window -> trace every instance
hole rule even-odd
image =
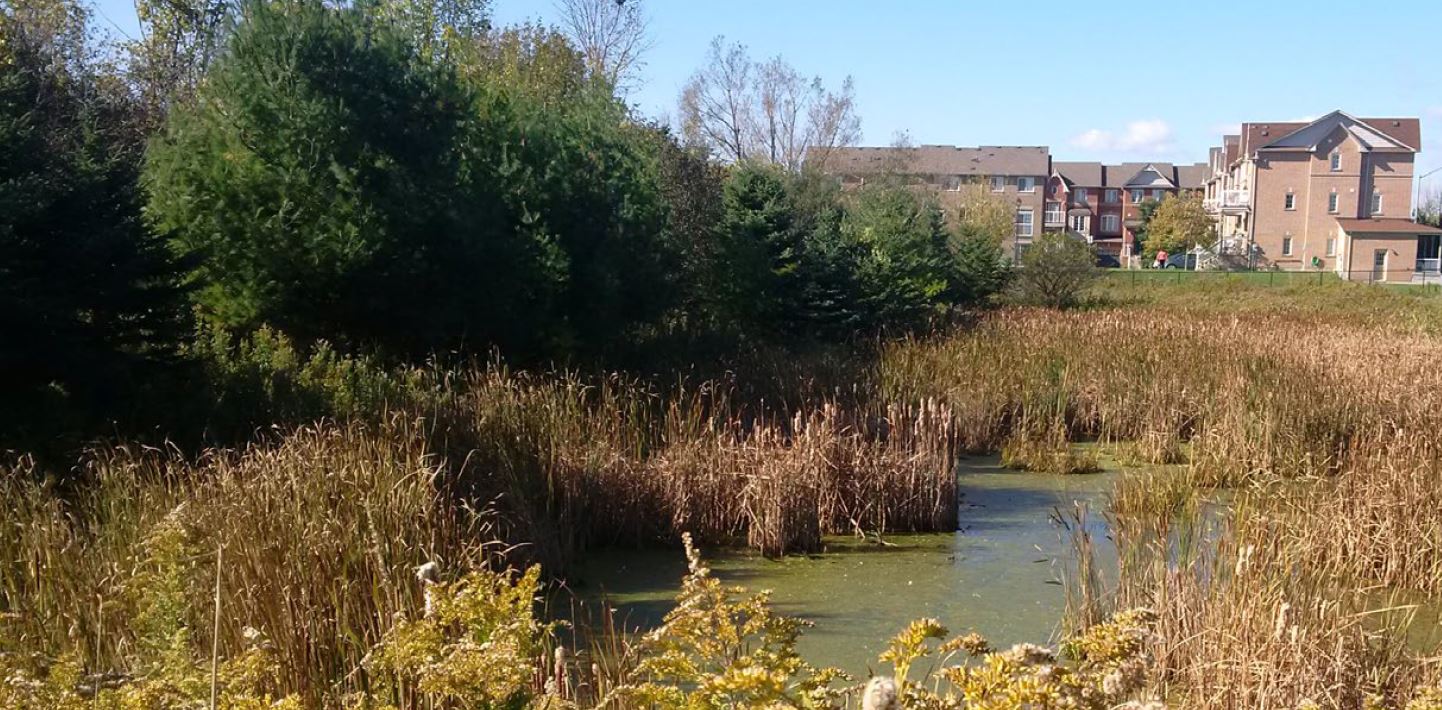
[[[1133,189],[1131,192],[1131,201],[1136,204],[1141,203],[1145,198],[1145,191],[1140,189]]]
[[[1106,203],[1114,204],[1118,202],[1120,198],[1119,190],[1113,189],[1109,189],[1105,191],[1105,196],[1104,198]]]
[[[1016,235],[1019,237],[1031,237],[1033,234],[1033,214],[1031,209],[1019,209],[1016,214]]]
[[[1375,190],[1371,192],[1370,210],[1370,214],[1375,215],[1382,214],[1383,210],[1382,194]]]
[[[1326,241],[1326,256],[1335,256],[1335,251],[1336,241],[1335,237],[1329,237]]]
[[[1004,176],[992,176],[990,180],[992,192],[1001,192],[1005,190],[1006,180]]]
[[[1293,238],[1289,235],[1283,237],[1282,244],[1282,254],[1285,256],[1289,256],[1293,255]]]
[[[1166,193],[1165,190],[1159,189],[1153,190],[1153,198],[1158,201],[1160,201],[1164,199]]]
[[[1295,210],[1295,195],[1289,191],[1285,196],[1284,201],[1284,208],[1287,210]]]
[[[948,176],[943,179],[945,190],[952,192],[960,191],[962,180],[960,176]]]
[[[1330,170],[1334,172],[1340,172],[1342,169],[1342,163],[1340,151],[1333,151],[1330,156]]]
[[[1072,231],[1084,234],[1088,233],[1088,226],[1089,218],[1085,215],[1076,215],[1071,218],[1071,229]]]
[[[1035,177],[1017,177],[1017,187],[1019,192],[1035,192]]]
[[[1118,215],[1114,214],[1105,214],[1101,216],[1101,232],[1111,234],[1120,232],[1120,220]]]
[[[1078,188],[1075,193],[1075,201],[1079,204],[1087,204],[1088,200],[1088,190],[1085,188]]]
[[[1061,225],[1065,223],[1064,212],[1061,203],[1055,202],[1047,202],[1045,210],[1045,225]]]
[[[1329,193],[1328,202],[1328,212],[1336,214],[1339,210],[1339,195],[1335,192]]]

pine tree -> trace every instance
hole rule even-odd
[[[95,60],[85,30],[86,13],[77,5],[54,1],[44,13],[34,2],[15,7],[0,18],[0,156],[0,269],[0,395],[16,426],[42,425],[32,407],[59,399],[73,409],[112,414],[133,387],[146,380],[151,367],[168,360],[187,328],[178,267],[163,243],[147,229],[142,219],[138,175],[143,137],[135,128],[139,109],[114,75]]]

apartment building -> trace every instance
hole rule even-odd
[[[834,149],[827,156],[826,171],[839,177],[844,187],[859,187],[869,178],[884,175],[905,175],[915,184],[931,189],[949,214],[955,214],[961,205],[963,184],[980,184],[1015,206],[1015,227],[1012,238],[1003,246],[1014,259],[1041,232],[1044,207],[1044,187],[1051,172],[1051,157],[1046,146],[993,146],[961,147],[945,145],[924,145],[919,147],[855,147]]]
[[[1436,252],[1442,231],[1413,222],[1413,168],[1420,141],[1420,121],[1415,118],[1358,118],[1336,111],[1309,122],[1243,123],[1237,133],[1223,136],[1222,145],[1210,149],[1204,203],[1217,223],[1222,251],[1247,259],[1253,266],[1298,270],[1330,270],[1350,280],[1411,281],[1418,270],[1436,271]]]
[[[1047,186],[1044,227],[1076,233],[1094,245],[1098,253],[1122,264],[1129,262],[1136,251],[1136,232],[1142,225],[1141,205],[1147,201],[1160,201],[1171,195],[1200,192],[1207,174],[1207,165],[1202,163],[1178,166],[1162,162],[1107,165],[1097,162],[1077,162],[1055,161]]]
[[[1442,266],[1442,231],[1413,222],[1413,163],[1420,144],[1420,121],[1415,118],[1359,118],[1337,111],[1309,122],[1245,123],[1208,152],[1208,161],[1185,166],[1156,161],[1119,164],[1053,161],[1046,146],[948,146],[840,148],[830,154],[825,168],[848,186],[862,185],[870,175],[906,175],[915,185],[934,191],[950,214],[956,214],[963,185],[978,182],[1015,205],[1015,229],[1006,251],[1015,259],[1041,231],[1066,231],[1088,240],[1106,260],[1132,267],[1144,202],[1197,191],[1217,226],[1219,252],[1258,268],[1332,270],[1348,279],[1408,281],[1419,271],[1436,274]]]

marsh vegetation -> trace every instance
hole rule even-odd
[[[165,692],[205,689],[207,648],[236,663],[256,661],[257,633],[273,666],[255,691],[307,705],[473,697],[466,675],[454,670],[444,686],[415,681],[416,667],[377,664],[398,634],[422,634],[398,620],[421,618],[437,583],[480,604],[499,604],[512,589],[529,596],[593,551],[617,546],[676,545],[686,533],[711,546],[747,546],[768,555],[818,551],[824,536],[955,530],[959,524],[955,462],[962,453],[1027,450],[1031,461],[1071,461],[1083,439],[1123,464],[1110,493],[1090,514],[1104,517],[1117,553],[1086,561],[1086,540],[1064,565],[1070,603],[1065,626],[1078,635],[1125,609],[1146,608],[1145,671],[1127,691],[1181,706],[1402,706],[1438,678],[1415,625],[1430,618],[1442,588],[1438,398],[1425,384],[1439,352],[1429,302],[1340,287],[1280,294],[1241,288],[1230,310],[1192,306],[1187,293],[1145,294],[1131,305],[1069,312],[1004,308],[959,331],[886,343],[851,382],[815,382],[766,404],[742,395],[751,386],[727,380],[663,386],[635,377],[513,371],[499,365],[452,371],[371,372],[395,390],[380,415],[351,415],[269,435],[249,446],[191,456],[172,450],[120,445],[96,447],[80,462],[84,485],[48,483],[21,457],[6,468],[3,593],[7,676],[39,684],[109,672],[152,683],[159,672],[199,675]],[[570,702],[639,683],[681,704],[691,681],[654,673],[682,632],[668,620],[643,641],[618,630],[564,654]],[[538,619],[511,648],[527,669],[503,695],[544,699],[562,640]],[[794,633],[779,621],[739,622],[748,633]],[[519,579],[494,571],[538,564],[545,575]],[[422,635],[461,633],[470,622],[458,617]],[[303,358],[270,374],[279,382],[307,369]],[[413,571],[430,562],[440,566],[437,579],[418,583]],[[331,383],[313,385],[323,401],[346,401]],[[1355,311],[1375,306],[1386,318],[1359,323]],[[1356,295],[1348,309],[1320,307],[1329,299]],[[734,619],[772,619],[753,605]],[[456,647],[444,645],[426,663],[454,657]],[[325,367],[361,368],[341,358]]]

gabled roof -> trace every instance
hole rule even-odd
[[[1115,176],[1109,175],[1108,179],[1116,178],[1120,181],[1112,184],[1113,186],[1128,187],[1159,188],[1176,188],[1174,165],[1167,163],[1125,163],[1118,166],[1108,168],[1108,173],[1116,172]]]
[[[1239,157],[1254,155],[1259,148],[1308,125],[1300,122],[1283,122],[1279,123],[1243,123],[1240,138]]]
[[[1103,165],[1099,162],[1079,162],[1055,161],[1053,165],[1054,171],[1064,179],[1070,185],[1085,187],[1098,187],[1103,186]]]
[[[1340,218],[1335,221],[1346,233],[1378,234],[1382,233],[1389,234],[1422,235],[1442,234],[1442,229],[1417,223],[1405,218],[1382,218],[1354,219]]]
[[[826,170],[831,173],[856,175],[895,172],[917,175],[946,175],[979,176],[999,175],[1044,176],[1049,174],[1049,149],[1041,146],[993,146],[963,147],[936,145],[925,145],[918,147],[852,147],[836,148],[827,157]]]
[[[1353,117],[1339,110],[1330,113],[1304,126],[1264,144],[1257,146],[1256,150],[1300,150],[1315,151],[1318,145],[1339,131],[1344,132],[1357,141],[1363,151],[1390,151],[1415,152],[1415,145],[1403,142],[1395,135],[1410,135],[1418,131],[1403,130],[1403,121],[1416,122],[1416,119],[1378,119],[1364,120]],[[1391,133],[1383,130],[1383,126],[1394,129]],[[1372,125],[1372,121],[1377,121],[1381,126]]]

